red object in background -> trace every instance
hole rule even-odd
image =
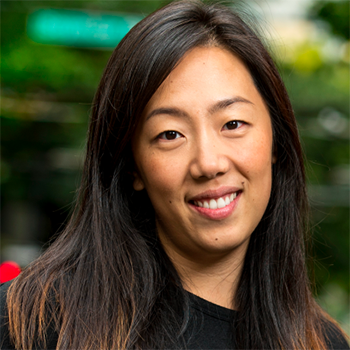
[[[20,274],[21,270],[20,266],[15,262],[11,261],[6,261],[0,264],[0,283],[3,283],[11,280],[16,277]]]

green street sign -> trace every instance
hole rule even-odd
[[[29,38],[35,42],[44,44],[94,48],[114,48],[132,27],[144,17],[141,16],[104,13],[97,13],[85,11],[60,9],[41,9],[29,14],[27,22],[27,34]]]

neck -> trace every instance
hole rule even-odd
[[[195,260],[191,257],[190,259],[174,251],[166,251],[178,272],[183,283],[184,289],[206,300],[229,309],[235,309],[235,304],[234,300],[236,291],[243,267],[245,253],[247,247],[239,247],[234,251],[219,257],[205,259]]]

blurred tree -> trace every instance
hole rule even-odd
[[[349,1],[315,1],[309,12],[309,18],[313,20],[322,34],[293,48],[294,58],[280,63],[281,71],[289,92],[298,122],[306,157],[306,166],[312,212],[312,224],[311,229],[314,240],[313,244],[316,282],[321,305],[334,317],[339,320],[346,331],[350,334],[349,293],[349,184],[350,173],[349,156],[349,86],[350,79],[349,62],[345,52],[349,45]],[[322,20],[327,26],[317,26]]]
[[[310,11],[310,18],[315,19],[320,19],[324,21],[329,24],[332,31],[334,35],[337,35],[349,40],[350,30],[350,23],[349,19],[350,7],[350,1],[316,1]]]
[[[26,32],[26,23],[29,14],[40,8],[79,9],[96,13],[111,12],[147,14],[170,1],[153,0],[149,1],[97,1],[12,1],[3,2],[1,8],[1,71],[2,97],[1,112],[2,126],[1,130],[2,140],[1,180],[2,184],[1,198],[2,206],[2,246],[35,242],[41,245],[61,228],[67,217],[78,184],[90,108],[95,90],[111,52],[110,50],[96,50],[37,44],[28,38]],[[12,223],[14,218],[17,222],[24,221],[21,225]],[[34,207],[39,215],[34,216],[33,211]],[[28,220],[37,222],[30,225]]]

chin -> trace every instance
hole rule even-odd
[[[250,240],[250,235],[247,237],[236,237],[233,240],[234,234],[233,236],[231,232],[228,237],[226,234],[225,236],[221,235],[215,235],[206,240],[201,242],[200,246],[204,252],[213,254],[218,255],[234,253],[236,254],[238,250],[244,250],[244,254],[245,252]]]

